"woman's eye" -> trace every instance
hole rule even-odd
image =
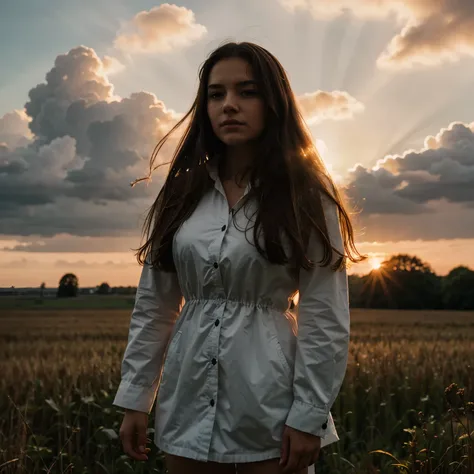
[[[244,96],[253,96],[258,95],[258,91],[254,90],[246,90],[242,91],[242,93]]]
[[[222,97],[222,93],[216,92],[212,93],[210,93],[209,96],[210,99],[217,99],[221,97]]]

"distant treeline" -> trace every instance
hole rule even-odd
[[[428,264],[423,262],[417,257],[404,254],[399,254],[382,263],[380,268],[362,276],[354,275],[349,276],[350,303],[352,307],[363,308],[406,309],[439,309],[462,310],[474,310],[474,271],[465,266],[459,266],[452,269],[447,276],[437,276]]]
[[[398,254],[381,263],[380,267],[363,276],[357,275],[348,275],[349,284],[350,306],[356,308],[405,309],[431,309],[474,310],[474,271],[465,266],[459,266],[452,269],[447,276],[437,276],[428,263],[421,261],[418,257],[405,254]],[[80,291],[77,277],[71,273],[65,275],[61,278],[57,292],[58,297],[76,296],[84,293]],[[94,293],[105,295],[132,295],[136,293],[136,287],[111,287],[106,281],[95,287]],[[44,290],[44,283],[40,286]],[[91,293],[90,288],[87,293]]]

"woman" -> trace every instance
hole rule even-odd
[[[237,473],[251,474],[307,472],[307,467],[316,461],[321,447],[339,440],[330,411],[342,384],[347,363],[350,324],[345,253],[354,263],[366,258],[355,251],[352,225],[338,192],[315,149],[300,114],[285,71],[277,59],[261,46],[250,43],[228,43],[215,50],[201,67],[199,89],[192,108],[170,133],[189,118],[189,123],[175,153],[165,182],[148,214],[144,228],[146,242],[138,250],[138,260],[143,266],[122,367],[122,380],[113,404],[127,409],[120,432],[125,452],[135,459],[146,460],[146,429],[149,415],[157,395],[155,444],[164,452],[169,473]],[[156,156],[169,134],[157,146],[151,159],[149,179]],[[295,317],[289,310],[290,303],[299,294]]]

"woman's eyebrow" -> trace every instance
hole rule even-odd
[[[253,80],[243,80],[245,81],[240,81],[235,84],[239,87],[243,87],[251,85],[256,86],[257,84],[257,82]],[[209,84],[208,89],[212,89],[223,88],[224,86],[223,84],[215,83],[211,84]]]

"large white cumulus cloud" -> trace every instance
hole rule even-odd
[[[31,89],[24,113],[6,114],[0,121],[0,233],[26,235],[30,233],[49,235],[61,232],[78,232],[78,224],[90,222],[83,231],[97,234],[122,230],[129,217],[128,227],[135,227],[138,202],[151,196],[157,190],[143,186],[130,188],[130,182],[145,172],[150,154],[157,142],[177,120],[178,114],[169,109],[153,94],[145,92],[134,93],[127,98],[116,97],[102,61],[93,49],[81,46],[58,56],[52,69],[47,73],[45,82]]]

